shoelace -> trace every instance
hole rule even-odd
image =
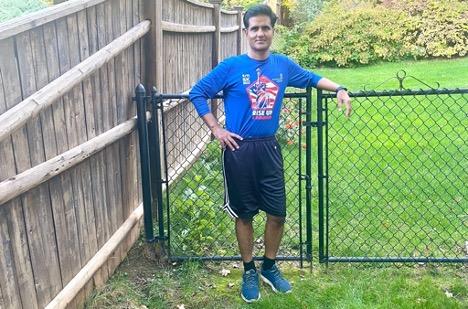
[[[256,273],[246,273],[244,276],[244,280],[248,286],[251,286],[256,284],[257,277]]]
[[[276,280],[281,280],[283,279],[280,272],[279,273],[279,269],[275,266],[273,266],[271,270],[273,274],[273,278]]]

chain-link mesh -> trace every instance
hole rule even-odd
[[[210,132],[196,113],[192,104],[188,100],[165,101],[165,120],[166,152],[169,178],[170,252],[172,259],[191,257],[217,257],[223,259],[231,259],[239,255],[234,226],[234,220],[220,208],[224,205],[224,181],[222,171],[221,149],[219,143],[211,140]],[[299,139],[301,128],[299,99],[284,99],[281,126],[277,136],[282,148],[284,163],[287,198],[287,222],[279,255],[287,258],[300,259],[300,217],[299,203],[301,198],[299,194],[299,157],[304,148]],[[261,211],[254,219],[254,255],[263,256],[263,234],[266,215]],[[220,100],[217,118],[223,123],[224,119],[222,100]]]
[[[328,203],[328,255],[332,257],[398,257],[421,258],[466,258],[468,214],[468,174],[467,147],[468,110],[467,93],[450,93],[418,94],[413,95],[391,94],[383,96],[368,96],[364,94],[353,98],[354,115],[348,120],[335,108],[335,100],[325,99],[325,104],[328,108]]]

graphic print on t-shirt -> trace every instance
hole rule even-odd
[[[252,114],[252,118],[258,120],[267,120],[272,118],[273,110],[278,92],[279,88],[276,84],[266,76],[260,74],[259,70],[257,70],[257,80],[246,88],[249,98],[251,104]]]

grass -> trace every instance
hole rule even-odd
[[[281,267],[294,286],[293,293],[286,295],[275,295],[268,286],[262,285],[261,290],[262,299],[258,302],[250,305],[245,304],[239,296],[241,273],[238,263],[204,263],[190,262],[168,266],[157,266],[142,255],[143,244],[139,243],[132,250],[117,272],[102,289],[97,290],[87,302],[86,308],[176,308],[182,304],[186,308],[404,308],[465,308],[468,304],[468,283],[466,272],[462,268],[421,265],[417,264],[403,267],[387,266],[352,266],[340,264],[327,267],[323,265],[314,265],[312,269],[308,268],[300,269],[294,264],[283,262]],[[231,272],[226,277],[220,274],[221,269],[227,269]]]
[[[467,107],[466,96],[446,96],[436,99],[430,97],[414,98],[354,99],[354,116],[348,120],[338,113],[330,101],[329,142],[330,254],[336,256],[436,256],[463,257],[467,223],[467,174],[466,147]],[[290,295],[275,295],[262,287],[262,301],[246,307],[238,296],[241,271],[237,263],[189,263],[160,267],[142,257],[140,243],[105,287],[88,300],[88,307],[173,308],[182,304],[187,308],[400,308],[468,308],[468,282],[466,266],[443,266],[439,264],[389,264],[335,264],[328,267],[314,262],[311,269],[299,269],[295,263],[282,263],[282,267],[293,282],[295,292]],[[220,172],[219,149],[213,143],[171,191],[172,245],[174,255],[236,255],[237,251],[231,219],[217,211],[223,200],[222,177]],[[351,69],[319,69],[319,73],[348,86],[351,90],[360,89],[368,80],[377,85],[401,68],[430,84],[439,81],[442,88],[467,87],[468,57],[463,59],[392,63]],[[297,140],[298,126],[291,125],[289,130],[281,130],[286,171],[289,219],[280,254],[297,256],[299,248],[298,169],[299,143],[289,144],[287,140]],[[261,238],[263,219],[260,215],[256,219],[255,254],[260,255],[263,249]],[[313,251],[317,253],[317,206],[313,201]],[[417,82],[408,80],[408,88],[426,88]],[[316,189],[316,162],[314,158],[313,167],[313,185]],[[227,277],[221,276],[219,272],[223,267],[232,271]],[[286,115],[285,124],[295,124],[297,120]],[[316,137],[311,141],[315,152]],[[315,188],[312,195],[316,199],[317,193]]]
[[[360,90],[364,88],[369,89],[375,89],[376,86],[385,81],[396,76],[396,73],[401,70],[406,70],[407,77],[404,83],[404,87],[410,89],[428,89],[425,85],[408,76],[412,76],[422,81],[435,89],[438,81],[441,88],[468,88],[468,57],[463,58],[451,59],[409,61],[389,63],[383,63],[369,66],[365,66],[354,68],[312,68],[312,70],[318,74],[326,77],[348,87],[350,91]],[[398,89],[398,81],[394,78],[381,86],[377,89]]]

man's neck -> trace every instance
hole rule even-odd
[[[249,49],[247,53],[248,56],[253,59],[258,60],[264,60],[268,58],[270,54],[270,52],[269,50],[260,52]]]

